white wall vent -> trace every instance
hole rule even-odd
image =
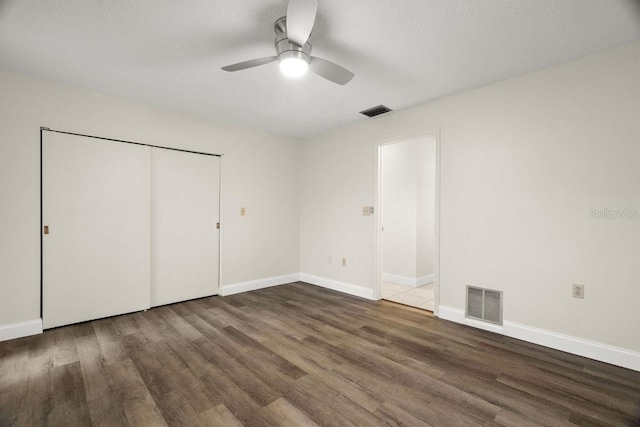
[[[484,321],[500,325],[502,325],[502,291],[491,290],[477,287],[466,286],[466,303],[465,316],[472,319]]]

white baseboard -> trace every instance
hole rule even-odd
[[[12,339],[19,338],[39,334],[43,332],[43,328],[42,319],[35,320],[11,324],[4,325],[0,325],[0,341],[4,341]]]
[[[386,273],[382,273],[382,280],[386,282],[396,283],[402,285],[416,287],[417,285],[417,279],[413,277],[403,276]]]
[[[352,295],[371,300],[374,300],[373,293],[373,289],[338,281],[303,273],[300,273],[300,281],[314,285],[330,289]]]
[[[439,305],[439,318],[485,330],[570,353],[637,371],[640,371],[640,353],[583,339],[536,328],[512,322],[504,321],[502,326],[482,322],[466,318],[464,314],[465,310]]]
[[[428,275],[417,278],[417,281],[416,286],[422,286],[427,284],[432,283],[435,281],[435,274],[433,273]]]
[[[222,286],[220,290],[220,296],[227,296],[244,292],[266,288],[290,283],[300,281],[300,274],[297,273],[287,275],[268,278],[238,283]]]
[[[417,278],[404,276],[395,275],[386,273],[382,273],[382,279],[383,281],[395,283],[407,286],[411,286],[415,287],[422,286],[435,281],[435,275],[433,274],[428,275]]]

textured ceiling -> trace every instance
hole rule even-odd
[[[0,69],[87,88],[209,118],[296,137],[306,137],[367,118],[357,112],[382,103],[396,110],[575,59],[593,52],[640,39],[640,1],[631,0],[319,0],[318,15],[312,38],[313,54],[335,62],[354,72],[357,76],[344,88],[310,73],[300,80],[288,80],[279,73],[276,63],[230,74],[219,67],[244,60],[273,55],[273,22],[286,12],[287,0],[54,0],[0,0]]]

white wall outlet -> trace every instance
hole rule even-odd
[[[241,207],[240,210],[240,216],[245,216],[246,214],[246,212],[245,207]]]
[[[342,266],[347,266],[347,260],[346,258],[342,258]]]
[[[585,285],[579,284],[573,284],[573,297],[576,298],[584,299],[585,291]]]
[[[364,206],[363,209],[363,216],[369,216],[373,215],[374,211],[374,207],[372,206]]]
[[[331,264],[332,264],[332,256],[329,256],[328,259],[328,263]]]

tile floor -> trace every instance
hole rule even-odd
[[[382,281],[382,297],[383,299],[430,311],[434,311],[434,283],[430,283],[419,287],[408,286],[390,282],[386,282]]]

